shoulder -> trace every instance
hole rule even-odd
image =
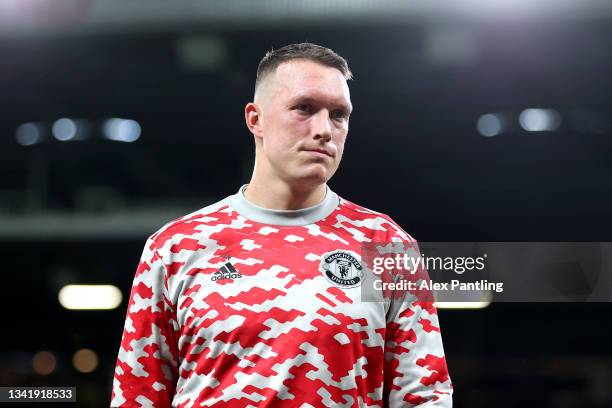
[[[385,233],[385,240],[392,241],[400,240],[410,242],[416,242],[416,240],[388,215],[362,206],[340,197],[338,218],[344,217],[354,223],[358,223],[371,229],[377,230]]]
[[[229,223],[232,216],[232,210],[229,203],[231,195],[221,200],[184,216],[180,217],[165,224],[148,238],[148,245],[158,250],[165,246],[168,241],[174,241],[181,242],[185,240],[189,241],[197,238],[207,226],[221,224],[225,222]]]

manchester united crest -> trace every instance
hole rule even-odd
[[[360,262],[360,256],[351,251],[341,250],[331,251],[322,255],[319,269],[327,279],[338,286],[348,288],[360,286],[362,278],[362,266]]]

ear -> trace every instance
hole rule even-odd
[[[250,101],[245,107],[245,118],[246,124],[249,129],[254,136],[258,138],[263,138],[263,131],[262,127],[263,123],[263,117],[260,106]]]

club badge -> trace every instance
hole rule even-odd
[[[331,251],[322,255],[319,269],[328,280],[340,287],[349,288],[355,287],[361,285],[362,275],[362,266],[360,262],[360,256],[351,251],[341,250]]]

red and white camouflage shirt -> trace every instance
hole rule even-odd
[[[133,282],[122,340],[114,376],[111,405],[126,407],[264,407],[361,407],[390,406],[451,407],[452,387],[446,365],[436,311],[431,302],[366,302],[360,300],[359,253],[362,243],[377,241],[415,241],[386,215],[366,209],[341,198],[328,188],[323,202],[313,207],[292,211],[280,211],[261,208],[249,202],[242,193],[244,186],[237,194],[166,225],[148,239]]]

